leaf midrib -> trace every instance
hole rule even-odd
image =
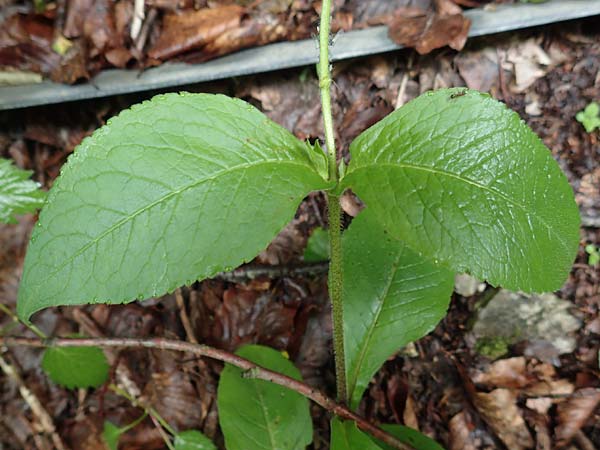
[[[272,449],[277,449],[276,442],[273,431],[271,428],[268,414],[262,393],[259,388],[256,380],[253,380],[254,389],[259,400],[259,402],[265,423],[267,432],[269,437],[270,447]]]
[[[396,273],[397,273],[403,251],[399,251],[396,256],[390,271],[390,275],[387,281],[375,315],[367,331],[367,334],[360,351],[358,361],[356,365],[351,378],[350,377],[351,386],[349,386],[350,401],[352,404],[352,399],[357,382],[359,372],[367,352],[366,351],[367,347],[371,340],[384,305],[386,299],[388,295]]]
[[[172,191],[147,205],[135,211],[126,217],[122,219],[104,231],[95,238],[87,243],[68,258],[65,258],[64,262],[53,271],[49,272],[47,279],[57,274],[69,264],[77,257],[117,229],[147,211],[148,211],[173,197],[198,186],[203,183],[212,181],[222,176],[238,170],[242,170],[252,168],[263,165],[275,164],[280,166],[286,164],[286,165],[303,167],[312,171],[315,175],[320,176],[312,166],[292,161],[283,161],[279,159],[270,159],[257,162],[242,164],[218,171],[210,176],[197,180],[184,186],[179,189]]]
[[[508,203],[522,210],[526,215],[539,221],[557,240],[565,250],[570,251],[569,247],[564,237],[554,231],[543,218],[533,214],[526,206],[514,200],[502,192],[471,179],[446,171],[430,167],[404,163],[386,163],[378,162],[373,164],[362,165],[348,172],[346,176],[347,177],[362,170],[367,170],[372,168],[387,167],[410,169],[431,173],[436,175],[445,176],[476,187],[491,193],[497,195],[503,199]]]

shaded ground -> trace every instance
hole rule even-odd
[[[600,348],[600,273],[590,265],[583,249],[587,243],[600,244],[600,228],[582,227],[580,251],[569,279],[558,295],[572,303],[572,312],[580,321],[575,352],[557,357],[543,345],[533,346],[528,341],[509,346],[497,362],[479,354],[470,331],[478,309],[491,293],[490,287],[465,297],[455,294],[450,311],[435,331],[389,360],[375,378],[359,409],[373,420],[404,423],[431,435],[449,449],[552,448],[559,446],[576,449],[600,448],[600,429],[598,352]],[[600,218],[600,147],[597,133],[587,134],[573,116],[591,101],[600,99],[600,18],[572,24],[472,41],[461,54],[446,49],[424,57],[409,50],[335,65],[334,112],[339,141],[347,158],[348,143],[364,129],[427,89],[463,85],[489,91],[518,111],[550,147],[573,185],[587,225]],[[273,277],[267,272],[245,282],[233,282],[227,276],[180,290],[196,339],[230,351],[245,343],[260,343],[287,351],[303,373],[306,381],[334,395],[330,324],[325,275]],[[177,429],[199,428],[222,445],[214,396],[221,364],[155,350],[112,352],[113,378],[130,383]],[[1,113],[0,153],[15,160],[20,167],[34,169],[36,178],[49,188],[75,144],[117,112],[147,96],[136,95],[105,100]],[[58,434],[71,449],[103,449],[99,435],[105,418],[123,425],[138,417],[140,413],[124,400],[104,390],[71,392],[54,386],[41,371],[38,351],[19,349],[4,353],[54,419]],[[158,336],[187,339],[175,294],[125,306],[46,309],[35,320],[47,334],[62,335],[78,332],[93,336],[153,337]],[[225,93],[249,100],[302,139],[322,139],[318,86],[312,68],[308,68],[193,87],[189,89]],[[54,448],[19,394],[17,386],[0,376],[0,446],[7,449]],[[295,219],[253,263],[289,267],[299,262],[310,230],[323,223],[325,205],[323,196],[317,193],[304,200]],[[25,216],[17,226],[0,226],[0,301],[13,308],[26,242],[35,218]],[[128,433],[121,443],[124,449],[160,449],[165,445],[149,419]],[[315,449],[328,448],[328,417],[315,406]],[[357,200],[347,195],[343,207],[349,215],[357,214]],[[11,327],[9,319],[0,315],[0,326]],[[11,334],[28,334],[19,326],[9,330]]]

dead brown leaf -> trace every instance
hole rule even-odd
[[[499,77],[498,57],[494,48],[488,48],[481,51],[462,53],[457,56],[455,60],[457,66],[460,74],[469,88],[485,92],[489,92],[496,83]]]
[[[585,388],[577,391],[565,402],[558,406],[558,423],[555,429],[555,432],[559,445],[566,445],[584,425],[597,406],[600,402],[600,390],[593,388]]]
[[[63,30],[63,35],[70,39],[79,37],[83,35],[84,22],[88,13],[92,8],[94,0],[69,0],[67,3],[67,12],[65,20],[65,24]]]
[[[166,372],[158,372],[152,373],[151,381],[145,386],[144,393],[150,403],[167,422],[179,430],[191,429],[200,427],[202,421],[207,413],[206,403],[199,397],[187,374],[182,371],[180,367],[174,367],[173,370]]]
[[[165,16],[161,33],[158,39],[148,51],[148,55],[152,58],[163,60],[192,50],[201,48],[214,41],[226,33],[239,27],[242,17],[246,10],[242,7],[237,5],[226,5],[213,8],[207,8],[183,14],[172,13]]]
[[[419,54],[427,54],[433,50],[447,45],[456,50],[461,50],[466,42],[471,21],[461,14],[451,14],[447,15],[436,12],[434,13],[428,12],[421,15],[412,17],[407,17],[404,15],[395,15],[389,25],[389,35],[392,40],[399,45],[415,48]]]
[[[474,424],[469,421],[466,413],[463,411],[452,417],[449,423],[450,441],[449,450],[478,450],[479,447],[472,433],[475,427]]]
[[[523,387],[529,383],[531,379],[526,372],[526,360],[523,356],[499,360],[493,363],[484,371],[476,373],[472,378],[473,382],[488,387],[506,388],[511,389]]]
[[[530,449],[534,444],[532,437],[524,421],[520,411],[516,403],[517,398],[515,393],[507,389],[496,389],[488,393],[476,393],[473,397],[473,402],[479,412],[484,420],[509,449],[514,450]]]

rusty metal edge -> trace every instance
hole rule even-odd
[[[60,103],[144,91],[162,89],[185,85],[315,64],[319,58],[315,39],[291,42],[282,42],[242,51],[201,64],[168,63],[141,72],[134,70],[107,70],[100,73],[88,83],[70,86],[45,81],[39,84],[18,86],[0,87],[0,110]],[[473,22],[468,37],[475,37],[592,16],[600,14],[600,0],[551,0],[545,3],[537,4],[525,3],[470,10],[465,13]],[[347,32],[337,37],[331,51],[332,61],[336,61],[397,50],[402,48],[390,40],[385,25],[372,28]]]

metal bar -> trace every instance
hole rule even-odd
[[[134,70],[105,70],[88,83],[77,85],[65,85],[45,81],[39,84],[18,86],[0,87],[0,110],[19,108],[37,105],[51,104],[186,85],[313,64],[319,59],[315,40],[302,40],[293,42],[282,42],[242,51],[201,64],[166,63],[158,67],[149,69],[142,72]],[[600,14],[600,0],[550,0],[549,2],[538,4],[522,3],[470,10],[464,13],[472,20],[469,38],[581,18]],[[335,61],[397,50],[402,48],[390,40],[385,25],[361,30],[351,31],[340,35],[331,50],[331,59]]]

